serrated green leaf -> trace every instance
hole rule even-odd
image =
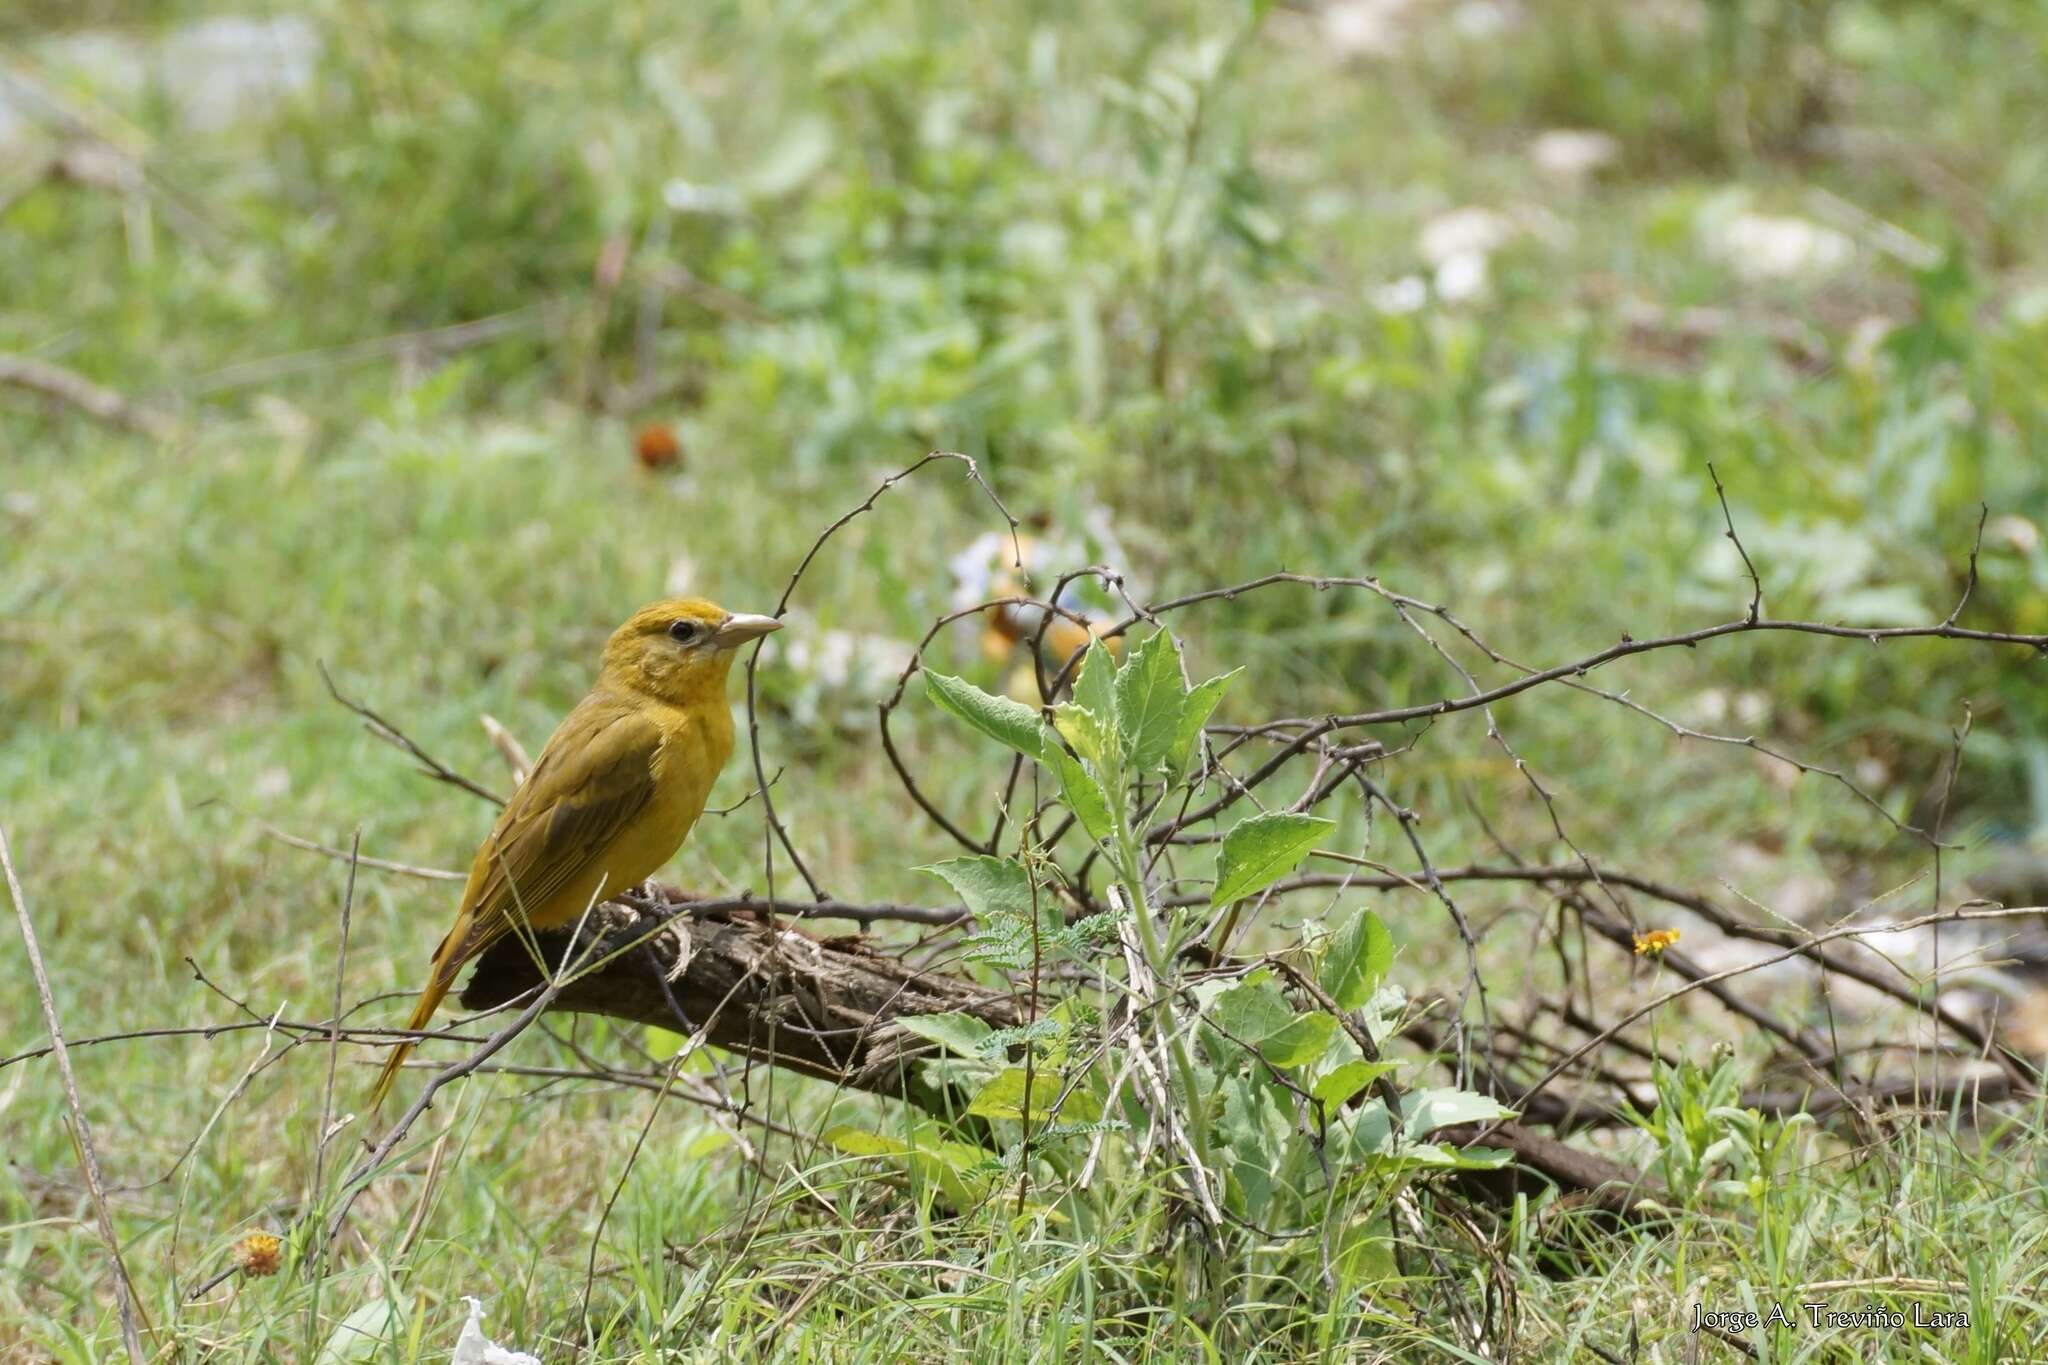
[[[1378,1078],[1395,1070],[1397,1064],[1385,1061],[1377,1062],[1354,1059],[1340,1065],[1314,1083],[1310,1092],[1315,1099],[1327,1105],[1341,1104],[1361,1092]]]
[[[1042,759],[1060,781],[1063,800],[1090,838],[1100,841],[1109,837],[1113,830],[1113,821],[1107,798],[1100,785],[1081,763],[1057,744],[1049,741],[1044,746]]]
[[[1381,920],[1369,910],[1361,909],[1329,941],[1318,970],[1319,985],[1345,1010],[1360,1009],[1370,1001],[1392,965],[1395,945]]]
[[[1091,639],[1072,684],[1072,702],[1092,711],[1113,726],[1116,722],[1115,678],[1116,664],[1109,648]]]
[[[1226,1040],[1256,1047],[1292,1022],[1294,1012],[1264,972],[1218,995],[1210,1008],[1209,1015],[1217,1029],[1226,1035]]]
[[[974,855],[917,868],[940,877],[950,885],[973,914],[985,921],[1014,920],[1021,919],[1028,930],[1032,908],[1032,887],[1027,869],[1013,860]]]
[[[1160,629],[1133,650],[1115,676],[1116,722],[1128,763],[1137,771],[1148,770],[1163,761],[1177,736],[1184,704],[1179,646],[1170,633]]]
[[[1122,769],[1120,739],[1112,724],[1104,714],[1074,702],[1056,707],[1053,719],[1054,727],[1080,757],[1094,767],[1095,771],[1112,780]]]
[[[986,735],[1027,756],[1037,758],[1041,753],[1042,733],[1038,711],[1008,698],[992,695],[961,679],[926,670],[923,674],[927,696],[937,705]]]
[[[1060,1099],[1063,1082],[1057,1073],[1040,1068],[1030,1075],[1028,1089],[1026,1069],[1013,1066],[1000,1073],[979,1091],[969,1105],[968,1112],[973,1115],[997,1119],[1023,1119],[1028,1106],[1033,1121],[1052,1116],[1054,1103],[1058,1102],[1058,1116],[1065,1121],[1090,1122],[1101,1118],[1100,1102],[1090,1092],[1078,1089]]]
[[[992,1027],[982,1020],[959,1011],[925,1015],[899,1016],[895,1022],[905,1031],[939,1044],[961,1057],[976,1058],[983,1056],[982,1045],[993,1033]]]
[[[1331,820],[1303,814],[1272,812],[1249,817],[1230,830],[1223,841],[1217,883],[1212,896],[1212,909],[1262,891],[1294,868],[1307,853],[1335,824]]]
[[[1243,669],[1235,669],[1228,673],[1212,678],[1195,686],[1185,698],[1167,761],[1175,773],[1183,773],[1194,754],[1201,732],[1233,680]]]

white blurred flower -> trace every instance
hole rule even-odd
[[[1385,314],[1406,314],[1418,311],[1426,304],[1428,297],[1428,285],[1419,275],[1408,275],[1372,289],[1370,299],[1373,307]]]
[[[1457,254],[1444,261],[1437,269],[1435,279],[1436,292],[1441,299],[1453,303],[1468,301],[1485,291],[1488,279],[1488,255],[1476,251]]]
[[[1452,24],[1461,36],[1468,39],[1481,40],[1495,38],[1519,25],[1523,17],[1520,6],[1507,0],[1467,0],[1456,8],[1452,16]]]
[[[1456,303],[1470,300],[1483,292],[1488,284],[1490,255],[1521,232],[1524,226],[1508,213],[1481,207],[1465,207],[1437,216],[1423,226],[1417,238],[1417,250],[1433,268],[1435,293],[1445,302]]]
[[[1711,231],[1708,244],[1713,252],[1728,262],[1740,275],[1753,280],[1779,279],[1830,272],[1848,263],[1855,251],[1851,240],[1846,234],[1802,218],[1766,215],[1741,212]]]
[[[1321,23],[1323,39],[1339,57],[1369,56],[1386,57],[1398,55],[1405,47],[1405,36],[1398,22],[1409,5],[1409,0],[1338,0],[1322,9]]]
[[[1440,267],[1456,257],[1477,254],[1483,256],[1490,254],[1514,237],[1519,229],[1514,219],[1502,212],[1482,207],[1464,207],[1437,216],[1422,226],[1416,245],[1422,256],[1433,266]]]
[[[1539,134],[1530,144],[1529,155],[1538,168],[1557,179],[1574,183],[1582,182],[1615,161],[1620,147],[1612,135],[1596,130],[1554,129]]]
[[[1750,690],[1739,693],[1734,701],[1734,713],[1737,720],[1742,726],[1754,729],[1762,726],[1769,718],[1771,711],[1771,699],[1766,692]]]
[[[746,204],[743,196],[730,186],[698,184],[677,178],[669,181],[662,188],[663,201],[671,211],[712,216],[732,215],[742,212]]]
[[[1880,347],[1891,334],[1896,325],[1892,319],[1876,314],[1863,316],[1853,326],[1844,349],[1844,364],[1849,370],[1860,373],[1868,372],[1876,363]]]
[[[2027,518],[2014,514],[2006,514],[1990,519],[1985,528],[1986,540],[1995,545],[2003,545],[2022,555],[2031,555],[2040,549],[2042,544],[2042,533],[2039,527]]]
[[[908,665],[915,651],[911,643],[891,637],[837,629],[820,631],[804,630],[800,627],[773,638],[765,648],[764,658],[775,660],[831,689],[850,689],[866,694],[888,691]]]

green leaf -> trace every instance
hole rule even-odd
[[[1179,646],[1168,631],[1158,630],[1135,649],[1115,676],[1116,722],[1130,766],[1141,771],[1154,767],[1165,758],[1177,736],[1184,705]]]
[[[960,679],[926,670],[923,674],[927,695],[934,703],[988,736],[1029,757],[1038,758],[1041,751],[1042,733],[1038,711],[1006,697],[993,696]]]
[[[1315,1099],[1327,1105],[1338,1105],[1360,1093],[1376,1079],[1395,1070],[1398,1064],[1391,1062],[1373,1062],[1360,1059],[1354,1059],[1341,1064],[1312,1085],[1311,1094]]]
[[[849,1155],[900,1159],[921,1179],[935,1184],[954,1208],[964,1210],[981,1201],[987,1194],[989,1180],[981,1172],[986,1154],[978,1147],[942,1138],[931,1126],[919,1125],[907,1141],[847,1125],[837,1125],[825,1131],[825,1140]]]
[[[1088,835],[1098,842],[1109,837],[1113,830],[1113,821],[1107,798],[1100,785],[1081,763],[1056,743],[1047,742],[1040,757],[1060,781],[1063,799]]]
[[[1223,842],[1216,887],[1212,894],[1211,908],[1220,907],[1265,889],[1292,869],[1335,824],[1331,820],[1303,814],[1267,813],[1249,817],[1229,831]]]
[[[1194,687],[1185,698],[1174,739],[1167,758],[1169,766],[1177,773],[1183,772],[1194,754],[1201,732],[1232,681],[1243,669],[1236,669],[1228,673],[1208,680]]]
[[[1489,1170],[1502,1168],[1513,1159],[1512,1151],[1482,1147],[1460,1148],[1445,1144],[1422,1144],[1410,1143],[1374,1157],[1371,1168],[1382,1174],[1429,1170]]]
[[[1211,1016],[1216,1027],[1228,1036],[1228,1040],[1256,1047],[1292,1023],[1293,1011],[1264,972],[1218,995],[1213,1003]]]
[[[1062,1081],[1057,1073],[1039,1069],[1030,1075],[1027,1090],[1027,1071],[1021,1067],[1012,1067],[1001,1072],[984,1086],[969,1105],[968,1114],[995,1119],[1023,1119],[1028,1108],[1033,1121],[1050,1117],[1057,1101],[1059,1118],[1071,1121],[1090,1122],[1101,1118],[1100,1102],[1090,1093],[1078,1088],[1060,1100]]]
[[[1269,1064],[1282,1070],[1304,1065],[1321,1057],[1336,1029],[1337,1021],[1325,1013],[1313,1012],[1297,1015],[1263,972],[1214,998],[1210,1017],[1224,1044],[1238,1044],[1255,1049]],[[1211,1054],[1222,1061],[1223,1051],[1212,1047]]]
[[[1419,1139],[1442,1127],[1466,1123],[1487,1122],[1514,1117],[1518,1113],[1489,1096],[1450,1088],[1442,1088],[1411,1093],[1403,1099],[1403,1125],[1405,1133],[1412,1139]]]
[[[909,1145],[900,1140],[848,1125],[838,1125],[827,1129],[823,1135],[824,1139],[838,1150],[857,1156],[905,1156],[912,1150]]]
[[[1027,869],[1013,860],[974,855],[917,868],[940,877],[950,885],[972,913],[983,920],[1020,919],[1028,926],[1032,909],[1032,887]]]
[[[1362,909],[1331,938],[1318,970],[1319,985],[1345,1010],[1360,1009],[1370,1001],[1392,964],[1395,945],[1383,923],[1370,910]]]
[[[380,1297],[358,1307],[341,1320],[327,1336],[317,1356],[317,1365],[365,1365],[386,1357],[387,1349],[396,1347],[400,1342],[407,1313],[403,1302]]]
[[[1089,710],[1108,721],[1112,725],[1116,725],[1115,663],[1109,648],[1091,640],[1072,686],[1072,702]]]
[[[925,1015],[899,1016],[895,1022],[906,1031],[936,1043],[962,1057],[979,1058],[982,1054],[980,1045],[993,1033],[991,1026],[977,1018],[958,1011]]]
[[[1308,1064],[1322,1056],[1338,1026],[1337,1020],[1322,1011],[1311,1011],[1296,1016],[1278,1032],[1268,1037],[1258,1050],[1266,1061],[1277,1068],[1288,1069]]]
[[[1122,769],[1121,744],[1116,730],[1105,714],[1075,703],[1067,703],[1056,708],[1053,719],[1054,727],[1079,756],[1107,779],[1114,781]]]

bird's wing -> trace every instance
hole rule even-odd
[[[598,694],[586,699],[558,728],[475,858],[456,931],[463,941],[453,945],[464,959],[503,935],[525,914],[539,914],[564,889],[591,872],[622,830],[648,805],[655,789],[653,764],[664,737],[655,723],[617,700]],[[606,882],[603,895],[629,889]]]

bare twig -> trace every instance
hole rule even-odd
[[[298,374],[335,370],[394,357],[442,357],[529,331],[549,328],[555,310],[548,305],[534,305],[487,317],[430,329],[372,338],[342,345],[238,362],[195,378],[184,386],[188,395],[202,396],[230,389],[264,385]]]
[[[532,767],[532,761],[522,744],[504,725],[488,714],[481,714],[479,718],[480,724],[506,764],[515,788],[524,782]]]
[[[40,949],[4,830],[0,827],[0,865],[23,938],[71,1118],[71,1129],[100,1231],[113,1263],[117,1304],[124,1344],[132,1365],[142,1365],[146,1357],[137,1321],[140,1309],[113,1222],[88,1119],[84,1111]]]
[[[844,526],[875,507],[880,498],[895,486],[936,462],[952,461],[965,465],[969,478],[978,485],[1007,522],[1013,540],[1013,557],[1020,574],[1024,572],[1017,521],[982,475],[975,460],[958,452],[934,451],[897,473],[884,478],[868,495],[865,500],[832,522],[818,535],[797,565],[777,604],[773,616],[782,617],[806,571],[827,542]],[[756,674],[762,646],[758,644],[748,657],[746,698],[748,730],[751,756],[767,825],[816,899],[823,901],[830,898],[810,872],[776,812],[761,750],[756,693]],[[768,843],[764,866],[771,898],[774,892],[772,846]]]
[[[170,416],[146,405],[137,403],[64,367],[16,353],[0,352],[0,384],[27,390],[74,408],[100,422],[130,430],[153,440],[168,441],[174,438],[179,428]]]
[[[323,1185],[325,1152],[331,1135],[334,1091],[341,1037],[342,1005],[358,859],[360,854],[361,830],[359,825],[353,834],[348,872],[339,918],[339,940],[334,977],[333,1001],[328,1034],[328,1062],[319,1127],[316,1133],[315,1165],[312,1189],[316,1198]]]
[[[322,662],[318,670],[332,699],[360,718],[369,732],[413,758],[426,775],[459,788],[495,805],[504,806],[505,798],[442,763],[371,708],[342,694]]]

